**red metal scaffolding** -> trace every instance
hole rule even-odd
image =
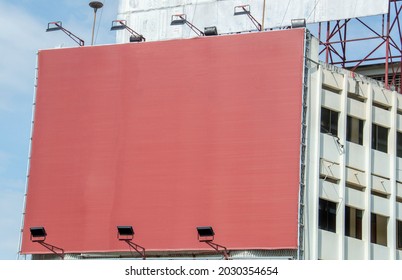
[[[402,8],[402,0],[390,0],[388,14],[377,16],[340,20],[318,24],[318,36],[320,44],[320,55],[327,63],[347,68],[354,72],[359,67],[364,65],[379,64],[384,64],[384,76],[381,80],[385,83],[386,88],[390,88],[401,92],[400,77],[401,77],[402,47],[402,36],[401,23],[399,18]]]

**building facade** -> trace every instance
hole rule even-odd
[[[401,120],[402,98],[399,93],[384,88],[383,84],[352,72],[321,63],[310,68],[308,142],[308,172],[306,184],[306,213],[306,253],[307,259],[401,259],[402,231],[402,188],[401,157],[402,125]]]

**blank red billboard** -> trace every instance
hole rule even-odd
[[[298,248],[298,204],[300,152],[301,101],[304,53],[304,29],[155,42],[47,50],[38,52],[38,82],[27,198],[22,247],[22,254],[50,253],[46,249],[30,240],[29,227],[44,226],[48,234],[46,242],[64,249],[66,253],[128,251],[128,245],[117,240],[116,225],[133,225],[135,232],[134,241],[149,251],[192,251],[212,249],[197,240],[196,226],[212,226],[216,234],[215,241],[233,250],[252,249],[279,249]]]

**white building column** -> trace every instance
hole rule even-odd
[[[366,157],[365,166],[366,185],[365,192],[365,208],[362,221],[362,238],[365,244],[365,259],[370,259],[371,257],[371,198],[372,178],[371,180],[372,166],[372,115],[373,91],[372,86],[370,83],[368,86],[367,98],[365,106],[366,106],[366,120],[364,128],[363,137],[367,143],[364,144],[365,150],[365,159]]]
[[[321,103],[323,71],[321,65],[317,65],[317,69],[315,72],[311,69],[310,83],[308,101],[308,124],[307,133],[308,137],[307,142],[307,147],[308,151],[306,155],[306,190],[305,219],[306,226],[305,227],[305,237],[306,259],[315,260],[319,259],[318,228],[318,209],[320,177],[320,135]]]
[[[339,237],[339,253],[338,255],[340,259],[345,259],[345,197],[346,175],[346,155],[345,157],[347,126],[347,114],[348,110],[347,106],[348,90],[348,78],[345,73],[343,76],[343,88],[341,94],[341,108],[339,116],[338,129],[338,135],[340,144],[343,145],[343,148],[340,147],[341,152],[340,155],[340,169],[339,192],[339,199],[337,213],[337,233]]]

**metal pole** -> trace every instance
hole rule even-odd
[[[264,0],[263,3],[263,9],[261,25],[261,30],[259,31],[264,31],[265,14],[266,4],[266,0]]]
[[[94,43],[94,34],[96,22],[96,18],[97,8],[94,8],[94,19],[92,31],[92,38],[91,45],[95,44]]]
[[[91,1],[89,4],[90,7],[94,9],[94,19],[92,31],[92,40],[91,45],[95,44],[94,43],[94,34],[96,22],[96,16],[97,10],[103,7],[103,3],[99,1]]]
[[[326,46],[326,57],[325,62],[328,63],[329,63],[329,54],[330,50],[329,46],[330,30],[330,23],[328,20],[327,25],[327,31]]]
[[[385,86],[388,90],[390,88],[389,85],[388,73],[389,71],[389,58],[390,54],[389,50],[390,44],[390,10],[391,6],[389,2],[389,8],[387,16],[386,35],[386,51],[385,70],[385,75],[384,80]]]

